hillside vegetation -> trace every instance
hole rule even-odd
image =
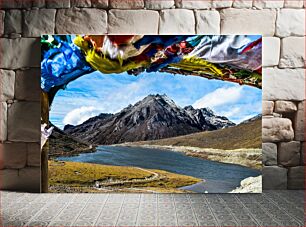
[[[50,192],[115,192],[119,191],[138,192],[185,192],[177,188],[194,184],[202,181],[200,179],[189,176],[172,173],[160,170],[153,170],[134,167],[104,165],[87,163],[55,161],[49,161],[49,176]],[[100,189],[93,187],[98,180],[101,187]]]
[[[135,145],[139,144],[140,145],[151,145],[170,146],[168,145],[177,146],[184,146],[204,148],[210,148],[217,149],[230,150],[244,148],[261,148],[262,144],[261,129],[262,131],[262,123],[261,119],[256,119],[256,120],[235,126],[217,130],[213,131],[209,131],[190,134],[188,135],[158,140],[136,142],[132,143]]]

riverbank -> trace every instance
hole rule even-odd
[[[195,184],[202,181],[201,179],[189,176],[171,173],[166,171],[123,166],[115,166],[85,163],[58,161],[49,161],[49,186],[50,192],[63,193],[69,193],[86,192],[90,193],[103,192],[143,192],[150,193],[154,192],[159,193],[178,193],[189,192],[186,190],[181,190],[178,188],[185,186]]]
[[[162,145],[140,144],[135,142],[133,143],[127,143],[112,145],[115,146],[138,147],[155,149],[168,150],[176,152],[181,152],[188,156],[190,156],[212,161],[215,161],[224,163],[235,164],[255,169],[262,169],[262,149],[255,148],[253,149],[248,148],[228,150],[195,147],[183,146]]]
[[[240,186],[236,188],[237,189],[231,191],[230,193],[262,193],[262,177],[261,175],[257,177],[250,177],[245,179],[241,181]]]

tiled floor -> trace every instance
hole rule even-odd
[[[241,194],[237,195],[231,194],[33,194],[6,192],[1,192],[1,205],[3,221],[4,226],[108,226],[210,226],[304,226],[304,195],[303,191],[267,191],[262,194]]]

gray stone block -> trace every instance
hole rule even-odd
[[[46,6],[45,0],[34,0],[32,3],[32,7],[42,8]]]
[[[128,0],[109,0],[109,6],[110,8],[119,9],[140,9],[144,8],[144,0],[132,0],[134,1]]]
[[[294,136],[294,132],[292,126],[291,120],[290,119],[282,118],[270,117],[272,118],[263,118],[262,121],[262,138],[263,142],[272,142],[289,141],[293,140]]]
[[[277,14],[276,29],[275,33],[278,37],[299,36],[304,36],[305,34],[305,10],[303,9],[280,9]]]
[[[25,167],[26,166],[27,158],[27,144],[25,143],[0,143],[0,157],[1,169],[5,168],[12,169],[20,169]]]
[[[14,90],[15,76],[15,72],[11,70],[4,70],[0,69],[0,101],[14,100]]]
[[[41,165],[41,154],[40,143],[27,143],[27,166],[40,167]]]
[[[263,75],[267,75],[263,77],[263,100],[277,100],[300,101],[305,99],[305,74],[304,69],[289,69],[267,68],[263,68]]]
[[[40,43],[39,39],[33,38],[22,38],[12,39],[0,38],[0,50],[2,54],[2,58],[0,62],[0,68],[18,69],[28,67],[40,67],[40,60],[41,54],[40,47]]]
[[[294,68],[305,67],[305,37],[287,37],[282,39],[281,52],[281,57],[279,67],[284,68]]]
[[[4,25],[5,15],[5,11],[1,10],[0,11],[0,35],[3,35],[4,33]]]
[[[40,108],[41,110],[40,102],[14,102],[8,109],[8,140],[18,142],[40,142],[41,133],[40,124]]]
[[[189,0],[175,0],[175,4],[177,8],[195,9],[208,9],[212,7],[212,1],[210,0],[201,1]]]
[[[159,16],[158,12],[150,10],[109,10],[108,31],[109,34],[157,34],[158,32]]]
[[[304,184],[305,174],[304,170],[304,166],[300,166],[296,167],[293,167],[289,168],[288,175],[288,189],[292,189],[296,190],[299,189],[303,189],[305,188]]]
[[[107,32],[107,15],[106,11],[98,9],[86,8],[80,8],[82,9],[74,8],[69,9],[59,9],[56,16],[56,33],[61,34],[103,34]]]
[[[281,167],[275,166],[266,166],[262,168],[263,180],[263,190],[270,190],[283,189],[287,189],[287,169]]]
[[[277,165],[277,145],[273,143],[264,143],[262,144],[263,160],[263,164],[267,166],[272,166]]]
[[[18,170],[8,169],[0,170],[0,177],[1,181],[0,188],[3,190],[24,191],[22,192],[40,192],[40,172],[41,172],[39,167],[28,167]]]
[[[274,102],[272,101],[263,101],[262,104],[262,113],[264,116],[267,115],[271,115],[273,114],[274,106]]]
[[[91,0],[70,0],[71,7],[78,7],[82,8],[85,7],[83,8],[91,7]]]
[[[174,8],[175,7],[175,3],[174,0],[145,0],[145,8],[147,9],[151,9],[155,10],[164,9]]]
[[[32,1],[28,0],[1,0],[0,8],[1,7],[3,9],[17,9],[26,8],[30,8],[32,4]]]
[[[34,10],[29,10],[24,12],[23,36],[26,37],[39,37],[43,34],[54,34],[55,24],[55,18],[56,10],[54,9],[32,9]]]
[[[295,116],[294,122],[295,136],[295,140],[301,141],[305,141],[305,101],[298,103],[298,110]]]
[[[276,11],[269,9],[258,10],[248,9],[238,9],[231,8],[227,9],[220,10],[221,22],[221,34],[261,34],[264,36],[273,36],[275,31]]]
[[[46,2],[47,9],[48,8],[70,8],[70,0],[59,0],[61,1],[55,0],[45,0]]]
[[[16,72],[15,87],[15,99],[19,100],[36,101],[40,101],[41,94],[40,81],[41,72],[40,74],[40,68],[30,68],[32,69],[24,70],[17,70]]]
[[[195,32],[195,18],[194,14],[192,10],[184,9],[165,9],[167,10],[162,10],[160,13],[159,34],[194,34]]]
[[[22,11],[20,10],[8,10],[5,15],[4,28],[4,32],[5,34],[18,33],[22,33]]]
[[[279,144],[278,155],[278,164],[284,166],[288,167],[291,166],[298,166],[300,163],[300,142],[296,141],[291,141],[291,142],[284,143],[286,142],[282,142]]]
[[[220,15],[218,11],[204,10],[197,10],[195,11],[196,21],[196,33],[199,34],[220,34]]]
[[[291,113],[297,111],[297,107],[295,103],[290,101],[284,101],[280,100],[275,102],[275,112],[280,113]]]
[[[7,139],[7,103],[5,102],[1,102],[0,105],[0,142],[6,141]]]
[[[92,2],[92,6],[95,8],[108,8],[108,0],[91,0]]]
[[[301,157],[300,164],[304,166],[306,165],[305,152],[305,142],[302,142],[301,145]]]

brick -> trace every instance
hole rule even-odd
[[[55,0],[45,0],[46,2],[47,9],[48,8],[60,8],[58,9],[66,8],[70,8],[70,0],[59,0],[61,1]]]
[[[0,157],[1,169],[5,168],[18,169],[24,168],[26,166],[27,158],[27,147],[26,143],[3,143],[5,144],[0,143]]]
[[[280,37],[297,36],[304,36],[305,34],[305,10],[303,9],[282,9],[278,11],[278,12],[276,24],[276,35]]]
[[[41,165],[41,154],[40,143],[27,143],[27,166],[33,166],[40,167]]]
[[[194,9],[207,9],[212,8],[212,1],[210,0],[201,1],[189,0],[175,0],[176,6],[177,8]]]
[[[293,140],[294,136],[294,132],[292,127],[292,123],[290,119],[282,118],[263,118],[262,121],[262,138],[263,142],[272,142],[289,141]]]
[[[140,9],[144,8],[144,0],[132,0],[134,1],[126,0],[109,0],[109,6],[110,8],[119,9]]]
[[[233,3],[233,7],[236,8],[252,8],[252,1],[248,0],[234,0]]]
[[[274,37],[263,37],[263,46],[262,50],[263,66],[267,67],[268,66],[276,66],[279,64],[280,54],[281,45],[280,44],[280,38]]]
[[[40,172],[41,172],[39,167],[28,167],[18,170],[8,169],[0,170],[0,175],[1,183],[0,188],[3,190],[10,190],[26,192],[40,192],[40,178],[41,180]]]
[[[305,141],[305,101],[298,103],[298,110],[295,116],[294,121],[295,136],[295,140],[300,141]]]
[[[212,8],[228,8],[232,6],[233,2],[232,0],[221,0],[223,1],[217,0],[212,0]]]
[[[18,100],[36,101],[40,101],[41,94],[40,81],[40,68],[30,68],[32,69],[24,70],[20,70],[16,71],[15,92],[15,98]]]
[[[293,166],[298,166],[300,163],[300,142],[296,141],[292,141],[290,142],[282,142],[279,144],[278,155],[278,164],[286,167]]]
[[[267,166],[273,166],[277,165],[277,145],[273,143],[264,143],[262,144],[263,158],[263,164]]]
[[[8,109],[8,140],[18,142],[39,142],[41,134],[40,123],[40,102],[14,102]]]
[[[74,8],[69,9],[59,9],[56,16],[56,33],[61,34],[103,34],[107,32],[107,15],[106,11],[98,9],[86,8],[80,8],[82,9]]]
[[[20,10],[8,10],[5,15],[4,28],[4,32],[5,34],[18,33],[22,33],[22,11]]]
[[[281,57],[279,67],[284,68],[292,68],[305,67],[305,37],[288,37],[282,39],[281,53]]]
[[[86,8],[87,7],[91,7],[92,3],[91,4],[91,0],[70,0],[71,7],[78,7],[82,8],[82,7]]]
[[[55,24],[55,18],[56,10],[54,9],[35,9],[33,10],[25,11],[24,16],[24,27],[23,36],[28,37],[39,37],[43,34],[54,34]]]
[[[263,100],[281,100],[296,101],[305,99],[305,85],[304,81],[305,77],[304,69],[289,69],[267,68],[263,68]]]
[[[304,174],[304,166],[301,166],[297,167],[293,167],[289,168],[288,175],[288,189],[299,190],[305,189],[304,183],[304,179],[305,175]]]
[[[164,9],[174,8],[175,7],[175,3],[174,0],[145,0],[145,8],[147,9],[151,9],[155,10]]]
[[[196,33],[199,34],[220,34],[220,15],[218,11],[202,10],[197,10],[196,12],[195,10],[196,22]]]
[[[221,34],[261,34],[264,36],[274,36],[275,26],[276,14],[275,10],[267,9],[260,10],[244,9],[236,9],[233,8],[229,9],[224,9],[220,11],[221,21]]]
[[[193,11],[185,9],[167,9],[161,11],[160,15],[159,34],[194,34],[195,32],[195,20]]]
[[[108,8],[108,0],[91,0],[92,2],[92,6],[95,8]]]
[[[303,0],[284,0],[284,7],[287,8],[303,8]]]
[[[266,166],[262,168],[263,180],[263,190],[272,190],[283,189],[287,189],[287,169],[285,168],[280,167],[276,166]]]
[[[5,102],[0,102],[0,142],[3,142],[7,140],[7,103]]]
[[[11,70],[6,70],[0,69],[0,101],[14,100],[14,90],[15,76],[15,72]]]
[[[271,0],[273,1],[269,0],[254,0],[253,2],[253,6],[257,8],[257,9],[270,8],[283,8],[284,2],[284,0]]]
[[[150,10],[109,10],[108,31],[109,34],[157,34],[158,32],[159,15],[158,12]]]
[[[263,101],[262,104],[262,113],[264,116],[267,115],[271,115],[273,114],[274,106],[274,102],[272,101]]]
[[[0,50],[2,54],[3,52],[2,58],[0,62],[0,68],[5,68],[16,69],[28,67],[40,67],[40,44],[39,39],[31,38],[22,38],[12,39],[0,38]],[[9,49],[11,51],[5,51]]]
[[[4,25],[5,15],[5,11],[1,10],[0,11],[0,35],[3,35],[4,33]]]

